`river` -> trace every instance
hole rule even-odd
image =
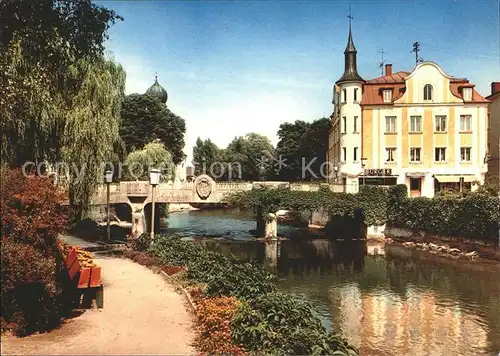
[[[325,327],[341,331],[350,342],[360,348],[361,355],[375,356],[472,355],[500,355],[500,265],[496,263],[458,261],[406,249],[396,245],[384,245],[380,243],[335,243],[322,239],[310,239],[306,230],[279,225],[278,232],[280,236],[291,237],[288,241],[269,243],[255,241],[248,231],[256,228],[252,216],[235,210],[215,211],[207,210],[174,213],[169,216],[167,226],[163,226],[162,230],[177,233],[212,250],[220,251],[229,257],[241,260],[259,260],[282,278],[280,289],[307,299],[315,305],[321,314]]]

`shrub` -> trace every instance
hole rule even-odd
[[[279,355],[333,354],[337,355],[357,355],[358,351],[343,339],[332,334],[328,334],[312,306],[308,303],[286,294],[275,292],[262,295],[243,303],[237,312],[233,320],[233,343],[245,345],[246,349],[250,351]]]
[[[151,245],[151,238],[150,234],[146,233],[142,233],[144,234],[139,235],[136,239],[132,240],[131,246],[134,250],[138,251],[143,252],[147,251]]]
[[[50,179],[32,176],[26,177],[18,170],[2,170],[0,186],[1,233],[2,237],[1,264],[1,316],[4,321],[14,326],[14,332],[19,335],[23,335],[36,331],[48,330],[60,323],[61,306],[59,302],[60,295],[56,283],[56,266],[54,257],[57,252],[56,243],[58,234],[64,230],[67,219],[61,206],[62,196],[53,184]]]
[[[357,195],[358,206],[363,209],[366,225],[382,225],[386,223],[387,217],[388,190],[384,187],[370,186],[361,186],[360,191]]]
[[[480,193],[469,193],[462,195],[439,195],[431,199],[423,197],[413,198],[402,198],[394,199],[389,196],[388,211],[388,219],[392,225],[406,228],[422,230],[437,234],[458,236],[487,241],[495,241],[498,234],[498,223],[500,219],[500,201],[498,197]]]
[[[244,355],[245,353],[242,347],[232,343],[231,332],[231,326],[233,317],[240,303],[235,297],[217,297],[211,298],[200,299],[197,304],[196,313],[199,325],[197,329],[198,334],[196,340],[196,345],[201,352],[211,355],[229,354],[234,355]]]
[[[14,333],[21,336],[37,331],[46,331],[58,325],[60,321],[60,312],[58,302],[58,295],[55,281],[56,269],[55,260],[31,246],[26,244],[15,242],[6,238],[2,238],[1,283],[1,316],[13,326]]]
[[[32,176],[26,177],[18,170],[7,170],[2,172],[2,178],[0,182],[0,201],[2,236],[20,242],[29,244],[39,249],[54,252],[56,247],[56,241],[58,234],[64,231],[67,222],[67,218],[61,205],[63,198],[62,194],[54,186],[49,178],[45,178]]]
[[[274,282],[276,277],[265,270],[262,266],[251,263],[240,264],[231,262],[227,257],[220,253],[210,251],[199,245],[184,241],[177,237],[159,236],[154,245],[151,246],[150,252],[156,256],[163,265],[183,266],[187,266],[187,274],[188,278],[208,285],[207,292],[208,295],[217,296],[223,295],[230,296],[235,296],[239,298],[250,298],[256,295],[269,292],[275,290]]]

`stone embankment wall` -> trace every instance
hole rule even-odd
[[[409,241],[425,243],[431,242],[454,243],[459,243],[472,246],[478,246],[494,248],[497,247],[495,242],[487,242],[479,240],[474,240],[466,238],[461,237],[441,235],[419,230],[414,230],[406,228],[402,228],[389,226],[385,226],[384,233],[385,237],[404,240]]]

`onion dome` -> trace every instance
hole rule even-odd
[[[159,84],[157,79],[158,75],[156,73],[155,77],[155,81],[153,85],[149,88],[147,89],[146,94],[157,97],[163,104],[166,104],[168,98],[168,94],[166,90]]]

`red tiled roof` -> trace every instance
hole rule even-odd
[[[389,75],[383,76],[372,79],[366,81],[366,84],[383,84],[400,83],[404,83],[404,79],[412,72],[398,71],[400,72],[396,72]]]
[[[406,90],[405,79],[412,72],[400,71],[388,75],[379,77],[366,81],[364,84],[361,105],[390,105],[391,103],[384,103],[382,90],[386,88],[393,90],[392,97],[392,102],[396,101],[403,96]],[[469,82],[466,78],[450,78],[450,90],[454,96],[463,99],[461,87],[472,87],[473,94],[471,102],[490,102],[483,97],[474,89],[474,85]]]
[[[450,90],[454,96],[459,97],[457,98],[463,99],[463,96],[461,88],[463,87],[467,87],[472,88],[472,98],[471,102],[480,102],[487,103],[490,101],[483,97],[476,91],[474,87],[475,85],[470,83],[465,79],[460,82],[456,81],[452,81],[450,84]]]

